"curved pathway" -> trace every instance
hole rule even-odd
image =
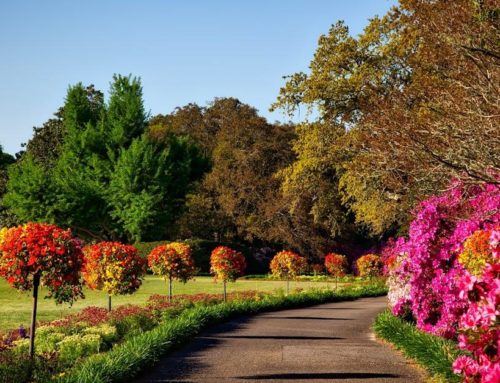
[[[391,349],[376,342],[371,331],[371,325],[376,314],[386,308],[386,297],[365,298],[354,301],[325,304],[304,308],[265,313],[237,319],[214,327],[204,332],[189,344],[161,360],[156,367],[134,382],[139,383],[166,382],[192,382],[208,383],[225,382],[336,382],[424,382],[419,372],[408,365],[404,358]]]

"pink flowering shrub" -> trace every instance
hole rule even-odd
[[[410,279],[410,274],[407,268],[408,263],[406,262],[407,254],[402,249],[405,242],[404,238],[400,238],[396,240],[391,239],[383,250],[381,257],[383,264],[383,274],[387,277],[386,282],[389,289],[388,294],[388,302],[393,314],[397,316],[404,317],[411,311],[410,304],[411,300],[410,295],[411,288]]]
[[[500,230],[485,230],[476,232],[470,238],[480,238],[487,234],[489,238],[489,251],[486,257],[488,261],[479,275],[475,274],[477,270],[477,264],[469,262],[471,255],[478,258],[485,255],[485,246],[475,247],[476,253],[467,247],[459,258],[463,263],[465,270],[462,276],[457,283],[460,291],[459,295],[460,299],[466,300],[468,304],[467,310],[461,316],[459,322],[459,347],[470,352],[470,356],[465,355],[456,359],[453,365],[454,372],[464,375],[465,382],[495,383],[500,381],[500,330],[498,325],[500,318]]]
[[[448,338],[458,339],[459,347],[468,353],[456,359],[453,365],[454,372],[463,376],[465,382],[476,383],[487,383],[500,382],[500,332],[499,328],[500,318],[500,209],[500,188],[496,185],[468,186],[455,182],[450,189],[442,194],[423,201],[415,211],[407,239],[402,238],[390,242],[383,252],[384,269],[389,287],[389,301],[394,315],[403,316],[410,312],[421,330]]]
[[[405,301],[395,302],[395,307],[405,304],[411,305],[411,310],[419,328],[430,333],[448,338],[456,338],[459,319],[467,308],[468,300],[460,294],[458,281],[464,273],[464,269],[457,259],[462,250],[465,240],[477,230],[494,227],[499,221],[500,192],[498,185],[466,186],[456,182],[451,189],[442,194],[423,201],[416,210],[414,219],[410,226],[408,240],[397,240],[390,252],[406,255],[394,272],[402,282],[409,281],[410,289],[409,300],[407,296],[402,297]]]

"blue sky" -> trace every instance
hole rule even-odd
[[[113,73],[132,74],[142,78],[146,108],[153,114],[170,112],[176,107],[192,102],[202,105],[216,97],[235,97],[255,107],[271,121],[285,119],[281,112],[269,113],[268,109],[283,83],[282,76],[307,69],[317,45],[318,37],[339,19],[345,20],[354,35],[360,33],[371,16],[383,14],[394,4],[394,0],[198,0],[93,0],[77,1],[49,0],[0,0],[0,144],[11,154],[20,150],[20,144],[31,138],[33,126],[40,126],[62,105],[68,85],[76,83],[93,84],[107,93]]]

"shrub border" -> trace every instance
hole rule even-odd
[[[405,357],[415,362],[430,374],[433,378],[447,382],[462,382],[461,377],[453,373],[452,364],[456,357],[463,354],[455,342],[436,336],[424,332],[417,329],[414,324],[405,321],[393,315],[389,311],[385,311],[377,316],[373,325],[376,336],[390,343],[397,349],[403,353]]]
[[[384,296],[387,292],[386,286],[376,285],[371,286],[351,287],[336,291],[322,290],[292,294],[288,296],[270,296],[258,301],[237,301],[209,306],[202,306],[186,310],[173,320],[166,321],[152,330],[131,338],[106,353],[94,355],[88,358],[80,365],[56,378],[56,382],[89,383],[112,383],[125,382],[138,375],[147,368],[151,366],[172,349],[188,341],[210,325],[223,322],[235,317],[269,311],[301,307],[330,302],[353,300],[364,297]]]

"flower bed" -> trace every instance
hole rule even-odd
[[[167,295],[152,295],[145,306],[131,305],[118,306],[112,311],[98,307],[87,307],[79,312],[54,321],[40,323],[37,329],[35,366],[33,380],[39,382],[48,381],[91,355],[107,351],[135,336],[150,331],[162,323],[170,320],[181,314],[184,310],[196,307],[206,307],[221,303],[223,299],[222,294],[197,294],[193,295],[177,295],[171,304]],[[30,381],[29,374],[25,374],[27,360],[27,349],[29,345],[28,332],[23,328],[0,334],[0,383],[11,383],[15,381],[20,383]],[[263,299],[267,294],[262,292],[250,291],[228,294],[228,301],[257,301]]]

